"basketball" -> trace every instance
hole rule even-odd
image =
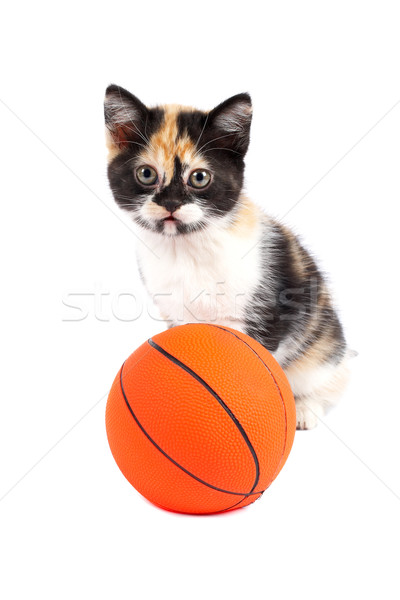
[[[137,491],[154,504],[169,511],[196,514],[218,513],[244,507],[258,499],[280,472],[292,447],[296,425],[294,397],[283,370],[267,350],[251,337],[230,328],[212,324],[187,324],[174,327],[151,338],[134,351],[122,366],[113,383],[106,406],[106,429],[111,452],[122,473]]]

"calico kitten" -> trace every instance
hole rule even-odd
[[[115,85],[107,87],[105,102],[106,135],[109,152],[108,177],[115,200],[130,216],[140,231],[139,236],[144,243],[137,247],[139,266],[146,288],[170,326],[191,322],[208,322],[231,327],[249,334],[266,347],[283,367],[295,395],[298,429],[308,429],[315,426],[320,418],[336,401],[345,385],[348,374],[347,361],[349,356],[340,322],[334,310],[325,282],[314,261],[295,236],[283,225],[266,215],[246,197],[243,191],[244,159],[249,144],[252,107],[250,95],[243,93],[228,99],[208,113],[176,104],[149,108],[127,91]]]

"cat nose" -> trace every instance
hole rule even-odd
[[[159,200],[157,203],[164,207],[166,210],[172,213],[179,208],[182,204],[183,203],[178,200],[170,199],[162,199],[164,200]]]

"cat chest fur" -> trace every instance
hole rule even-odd
[[[151,252],[141,245],[139,249],[139,262],[147,290],[163,317],[175,324],[191,322],[214,322],[230,324],[240,329],[246,307],[260,279],[261,269],[261,259],[258,246],[249,251],[258,241],[258,231],[242,239],[230,231],[219,229],[215,231],[198,232],[189,236],[169,237],[150,234],[146,236],[146,242],[153,251]]]

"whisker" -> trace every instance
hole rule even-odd
[[[202,146],[201,147],[197,152],[201,152],[202,149],[209,144],[213,142],[223,138],[230,137],[234,134],[230,133],[222,136],[219,136],[207,142]]]
[[[142,143],[137,142],[130,140],[125,140],[127,141],[123,143],[134,144],[135,144],[140,146],[144,148],[146,148],[146,145]]]
[[[135,158],[131,156],[128,160],[124,162],[121,166],[122,167],[124,166],[131,161],[135,160],[133,159]],[[141,144],[138,144],[144,147],[146,147]]]
[[[145,127],[144,134],[149,141],[148,142],[151,147],[151,148],[154,152],[154,149],[152,145],[151,146],[150,141],[147,135],[147,129],[148,119],[148,115],[146,115]]]
[[[224,150],[228,151],[233,152],[240,155],[241,153],[235,150],[228,148],[223,147],[219,147],[217,148],[211,148],[203,152],[203,154],[205,154],[211,151],[216,150]]]
[[[206,117],[205,122],[202,129],[200,134],[197,140],[195,146],[196,151],[197,149],[197,147],[200,140],[202,136],[208,121],[209,116],[209,112]]]
[[[154,149],[150,142],[141,132],[138,128],[136,124],[130,118],[130,123],[133,125],[134,129],[133,129],[126,124],[126,121],[124,124],[124,128],[131,132],[135,133],[136,132],[146,144],[147,145],[154,151]],[[146,146],[142,144],[144,148]],[[136,142],[131,142],[134,143]]]

